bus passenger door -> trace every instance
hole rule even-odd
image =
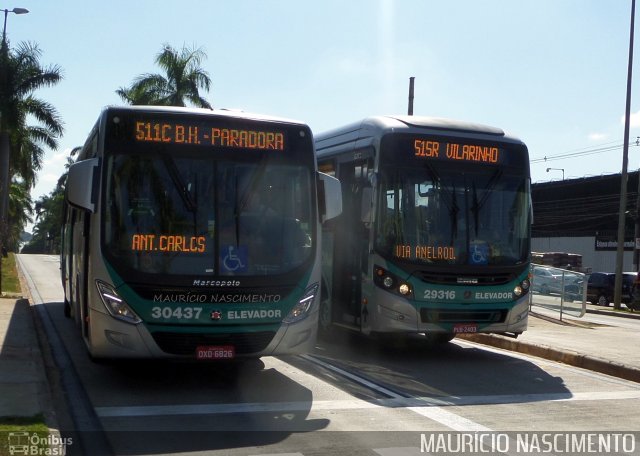
[[[69,169],[66,187],[66,201],[74,207],[73,211],[76,215],[71,234],[72,238],[70,245],[73,250],[70,269],[72,296],[70,296],[76,321],[80,326],[84,337],[89,340],[89,322],[88,317],[89,307],[88,303],[89,271],[89,263],[90,259],[89,252],[91,225],[91,216],[96,209],[96,204],[94,192],[94,183],[99,171],[99,158],[94,158],[75,162]]]
[[[338,177],[341,182],[343,191],[343,211],[336,225],[335,234],[334,261],[334,282],[333,305],[339,308],[333,310],[334,317],[340,323],[361,329],[367,314],[362,314],[362,277],[369,269],[368,261],[369,243],[369,228],[362,220],[363,195],[371,196],[370,192],[363,192],[363,188],[370,187],[368,176],[373,164],[373,159],[364,159],[339,164]]]

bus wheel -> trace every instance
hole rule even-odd
[[[323,281],[321,291],[321,300],[319,308],[318,329],[319,335],[323,338],[327,338],[331,335],[332,331],[331,304],[328,296],[327,289]]]
[[[68,300],[68,299],[65,298],[64,301],[64,316],[67,318],[71,318],[72,316],[71,305]]]
[[[115,358],[103,357],[99,357],[95,356],[87,349],[87,356],[92,363],[96,365],[100,365],[104,366],[115,367],[124,365],[126,366],[128,362],[130,364],[132,360]]]
[[[455,333],[436,333],[428,334],[427,332],[426,336],[429,344],[437,345],[444,344],[449,342],[455,338]]]

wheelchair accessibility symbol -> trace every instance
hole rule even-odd
[[[488,264],[489,258],[489,246],[485,243],[479,244],[475,243],[471,245],[471,250],[469,260],[470,264]]]
[[[224,271],[232,273],[237,272],[246,272],[248,260],[248,252],[246,244],[238,246],[234,245],[227,245],[222,248],[221,253],[221,261]]]

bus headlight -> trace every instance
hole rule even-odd
[[[124,321],[128,323],[137,324],[143,321],[137,315],[118,294],[112,286],[97,280],[96,285],[101,299],[110,315],[117,319]]]
[[[313,285],[309,286],[297,304],[292,309],[287,316],[283,320],[283,322],[289,324],[297,322],[307,317],[313,306],[313,304],[318,293],[319,287],[318,283],[314,283]]]
[[[374,283],[378,286],[388,291],[402,296],[408,298],[412,298],[412,288],[409,283],[402,280],[397,276],[383,268],[376,265],[374,267]]]
[[[530,287],[530,283],[529,279],[525,278],[520,284],[515,286],[514,290],[514,294],[517,298],[527,293]]]

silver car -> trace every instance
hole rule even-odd
[[[559,294],[562,292],[562,275],[555,273],[550,269],[542,267],[533,267],[532,287],[532,291],[547,295],[552,293]]]

